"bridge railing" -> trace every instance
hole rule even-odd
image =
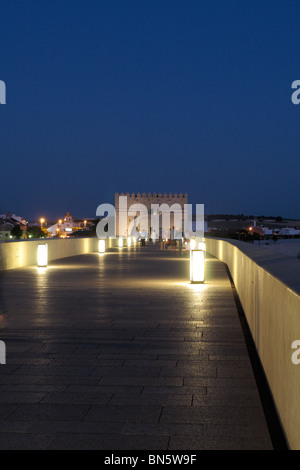
[[[97,238],[79,238],[77,239],[41,239],[37,240],[2,242],[0,244],[0,270],[20,268],[37,264],[37,248],[40,243],[48,243],[48,251],[49,261],[71,256],[88,253],[96,250]]]
[[[292,347],[293,342],[300,339],[300,260],[275,253],[267,247],[252,245],[243,242],[206,238],[207,251],[222,261],[228,266],[240,300],[249,326],[277,408],[290,448],[300,450],[300,365],[295,364],[292,360],[292,356],[295,351]]]
[[[87,238],[43,239],[2,241],[0,243],[0,270],[7,270],[37,265],[37,252],[39,244],[48,244],[48,260],[49,262],[60,259],[83,254],[91,253],[99,251],[99,239],[96,237],[91,237]],[[118,247],[118,239],[114,239],[110,238],[105,240],[106,250]],[[127,246],[127,240],[124,238],[124,246]]]

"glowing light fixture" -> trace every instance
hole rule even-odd
[[[205,251],[201,250],[190,250],[190,281],[193,283],[204,283],[205,279]]]
[[[127,246],[130,247],[132,242],[131,237],[128,237],[127,240]]]
[[[135,237],[133,237],[133,243],[135,246],[137,242],[137,238]]]
[[[47,267],[48,263],[48,244],[39,244],[38,246],[37,257],[38,267]]]
[[[119,248],[122,248],[123,246],[123,238],[119,237],[118,244]]]
[[[190,248],[191,250],[195,250],[196,246],[196,241],[195,239],[191,239],[190,242]]]
[[[100,239],[99,242],[99,253],[105,253],[105,241],[104,239]]]
[[[199,242],[198,245],[198,250],[206,251],[206,246],[205,242]]]

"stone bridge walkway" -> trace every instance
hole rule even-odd
[[[27,268],[0,273],[0,339],[5,341],[7,349],[7,365],[0,365],[0,449],[196,450],[209,449],[273,449],[247,350],[231,286],[224,265],[215,259],[207,258],[207,281],[205,285],[192,285],[188,282],[189,260],[188,255],[147,248],[114,250],[104,255],[94,254],[74,257],[51,263],[47,269]]]

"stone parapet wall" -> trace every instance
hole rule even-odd
[[[292,347],[293,342],[300,339],[300,260],[281,255],[273,252],[266,247],[253,245],[236,241],[207,238],[206,243],[208,252],[222,261],[228,266],[240,300],[274,399],[290,448],[294,450],[300,450],[300,402],[299,398],[300,382],[300,365],[295,365],[292,361],[292,356],[295,351]]]

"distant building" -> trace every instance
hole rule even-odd
[[[264,236],[271,235],[273,235],[273,230],[268,228],[269,227],[262,226],[261,229],[263,230]]]
[[[256,227],[256,223],[254,226],[249,228],[248,232],[250,233],[259,235],[260,237],[264,237],[265,234],[262,228],[257,226]]]
[[[27,223],[25,219],[23,217],[12,214],[8,212],[4,215],[0,215],[0,240],[7,240],[10,238],[11,230],[17,226],[24,232],[24,236],[25,236],[27,228]]]
[[[292,227],[285,227],[280,230],[278,235],[289,236],[291,236],[300,235],[300,232],[299,228],[298,230]]]
[[[66,236],[67,234],[77,230],[84,229],[89,230],[89,226],[93,223],[91,221],[87,219],[83,220],[79,219],[74,219],[70,213],[69,210],[66,215],[60,220],[55,224],[48,228],[47,229],[48,232],[50,232],[51,236],[58,236],[56,235]]]
[[[14,225],[10,223],[0,219],[0,240],[8,240],[10,236],[11,231],[14,227]]]

